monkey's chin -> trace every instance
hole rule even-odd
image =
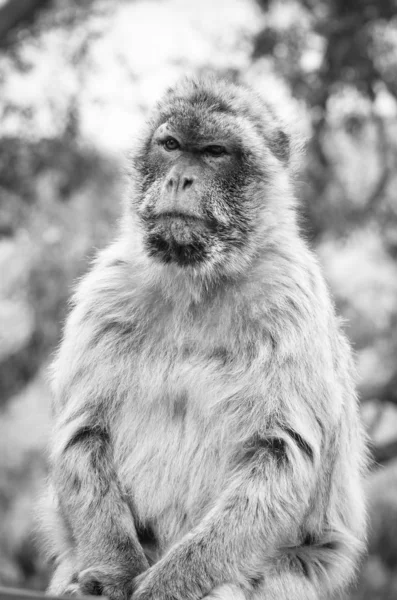
[[[174,263],[181,267],[196,267],[204,263],[208,257],[208,251],[203,243],[198,240],[190,243],[179,243],[176,239],[169,236],[165,237],[159,233],[152,232],[148,234],[145,240],[146,249],[149,255],[164,264],[169,264]]]
[[[163,218],[155,220],[148,229],[145,238],[145,244],[149,255],[164,264],[174,263],[181,267],[192,267],[200,265],[207,259],[209,254],[208,247],[208,235],[206,234],[205,225],[199,220],[180,218]]]

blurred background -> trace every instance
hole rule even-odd
[[[165,88],[183,74],[209,70],[251,84],[268,95],[309,140],[297,183],[305,232],[319,256],[356,353],[362,412],[371,439],[375,460],[368,484],[371,520],[369,555],[362,567],[358,585],[348,596],[355,600],[395,600],[397,590],[397,0],[46,0],[0,0],[0,585],[45,589],[47,570],[34,542],[35,502],[46,475],[45,449],[50,423],[50,398],[45,372],[59,339],[73,281],[84,273],[94,252],[111,238],[120,209],[129,149],[148,110]]]

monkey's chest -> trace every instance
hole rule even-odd
[[[228,385],[216,365],[194,363],[194,361],[181,361],[173,370],[160,363],[143,366],[138,373],[127,410],[123,415],[117,454],[121,480],[127,483],[127,489],[142,522],[155,522],[163,541],[175,540],[185,529],[189,529],[201,518],[223,486],[234,443],[234,425],[223,412],[223,402],[235,387]]]

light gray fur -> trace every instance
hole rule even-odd
[[[244,255],[231,254],[221,278],[210,263],[198,268],[159,264],[145,253],[140,220],[128,201],[119,238],[99,255],[92,269],[78,286],[60,349],[53,367],[54,426],[51,444],[51,512],[48,537],[57,566],[49,592],[90,591],[91,580],[99,580],[104,594],[116,599],[130,593],[134,576],[134,600],[249,600],[315,600],[336,594],[352,580],[365,538],[365,511],[362,481],[366,463],[365,440],[359,420],[350,347],[340,328],[319,265],[298,230],[292,181],[287,165],[269,152],[250,126],[244,123],[247,137],[268,164],[268,179],[250,187],[251,200],[263,208]],[[156,535],[156,552],[145,556],[136,531],[149,523]],[[131,187],[130,198],[139,192],[136,180]],[[218,93],[227,95],[227,86],[215,86]]]

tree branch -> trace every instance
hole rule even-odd
[[[375,123],[377,127],[378,135],[378,144],[382,165],[382,171],[377,182],[366,203],[366,213],[374,210],[382,198],[391,176],[390,159],[390,150],[384,120],[379,116],[374,114],[373,117]]]
[[[6,44],[6,40],[13,29],[14,29],[23,22],[28,22],[34,19],[38,10],[50,1],[48,0],[8,0],[0,9],[0,45],[3,46]]]
[[[392,374],[392,375],[386,383],[382,384],[378,384],[368,385],[363,388],[359,390],[359,396],[362,403],[364,403],[373,400],[377,400],[382,403],[388,403],[397,405],[397,372]]]
[[[396,458],[397,458],[397,439],[390,442],[380,445],[372,447],[372,452],[374,460],[377,465],[383,465]]]

